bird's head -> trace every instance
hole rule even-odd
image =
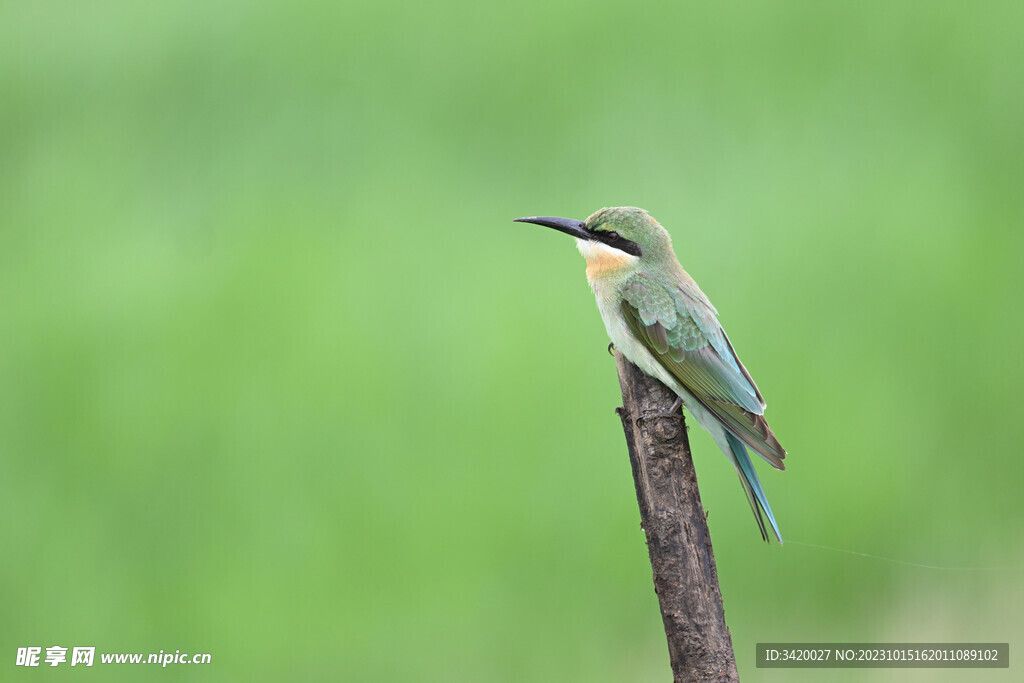
[[[667,231],[644,210],[636,207],[613,207],[600,209],[584,221],[554,217],[532,217],[515,219],[515,221],[533,223],[552,228],[577,238],[579,248],[590,265],[597,265],[602,270],[615,269],[644,262],[653,263],[672,255],[671,241]]]

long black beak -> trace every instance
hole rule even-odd
[[[577,220],[557,217],[527,217],[514,219],[514,222],[521,222],[537,224],[557,230],[580,239],[590,240],[594,239],[594,235],[585,229],[585,223]]]

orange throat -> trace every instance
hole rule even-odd
[[[577,245],[579,250],[585,258],[587,263],[586,274],[589,281],[593,281],[618,272],[628,267],[636,261],[637,257],[606,245],[598,242],[578,240]]]

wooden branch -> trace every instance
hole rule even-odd
[[[677,396],[659,381],[646,375],[617,351],[615,355],[624,406],[618,409],[627,441],[643,529],[646,535],[656,592],[659,599],[675,681],[738,681],[730,633],[726,625],[722,598],[708,529],[700,498],[682,413],[672,417],[657,417],[670,408]]]

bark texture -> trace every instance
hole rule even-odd
[[[708,528],[699,493],[682,411],[671,417],[659,416],[672,406],[677,396],[659,381],[647,375],[616,351],[615,355],[624,406],[618,409],[627,441],[643,529],[646,535],[656,592],[659,599],[675,681],[738,681],[730,633],[725,622],[723,603]]]

